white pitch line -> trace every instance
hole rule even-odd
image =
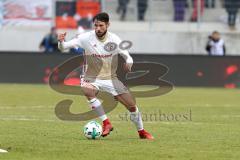
[[[49,107],[50,109],[53,108],[55,107],[52,105],[39,105],[27,106],[23,106],[19,105],[19,106],[6,105],[2,105],[1,107],[0,105],[0,109],[33,109],[34,108],[35,109],[40,108],[40,109],[44,108],[48,109]]]
[[[182,125],[213,125],[223,126],[228,125],[230,124],[214,123],[199,122],[189,121],[143,121],[143,123],[150,124],[155,124],[157,123],[169,125],[177,125],[175,124]],[[71,121],[63,121],[59,119],[39,119],[35,118],[19,117],[1,117],[0,115],[0,120],[11,121],[34,121],[51,122],[71,122]],[[110,121],[117,124],[120,124],[124,122],[130,122],[130,120],[127,121],[115,120]],[[0,148],[0,152],[1,154],[1,150]],[[77,122],[76,120],[75,122]],[[81,122],[80,120],[79,122]]]
[[[25,118],[15,117],[17,118],[11,117],[0,117],[0,120],[4,120],[8,121],[6,120],[20,121],[37,121],[52,122],[57,122],[57,120],[51,119],[41,119],[29,118]]]
[[[6,150],[0,149],[0,153],[8,153],[8,151]]]

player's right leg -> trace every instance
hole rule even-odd
[[[103,108],[100,101],[99,100],[96,96],[98,91],[96,87],[91,84],[91,83],[90,83],[85,82],[81,83],[81,88],[84,94],[88,100],[89,103],[91,108],[92,109],[96,111],[99,117],[102,121],[103,125],[103,131],[102,135],[103,137],[108,135],[113,129],[113,128],[108,118],[107,117]]]

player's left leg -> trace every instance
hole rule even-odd
[[[129,111],[130,113],[130,119],[135,125],[138,131],[140,139],[154,139],[152,135],[146,131],[144,130],[143,125],[141,113],[140,113],[136,104],[136,102],[132,95],[129,93],[125,93],[115,96],[119,102],[123,104]]]

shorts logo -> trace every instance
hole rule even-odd
[[[88,80],[86,80],[84,79],[83,81],[87,83],[91,82]]]

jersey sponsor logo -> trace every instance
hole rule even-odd
[[[112,56],[112,54],[107,54],[103,55],[97,54],[92,54],[93,57],[104,58],[108,58]]]

